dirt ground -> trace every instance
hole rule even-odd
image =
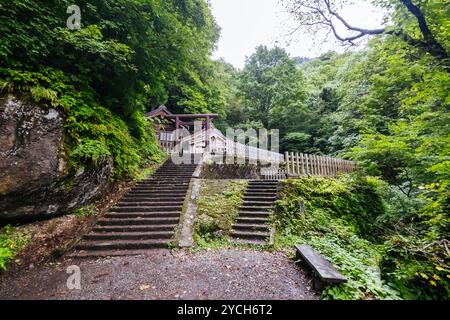
[[[270,300],[310,300],[319,298],[311,288],[311,279],[287,257],[284,253],[234,249],[222,249],[194,253],[175,250],[156,250],[140,256],[130,256],[96,259],[64,259],[0,275],[0,299],[98,299],[102,300],[133,299],[178,299],[185,300],[230,299],[245,300],[249,299]],[[68,275],[67,266],[78,265],[81,271],[81,290],[69,290],[67,286]]]

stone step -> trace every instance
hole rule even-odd
[[[261,191],[277,191],[277,188],[276,188],[269,186],[248,186],[247,189],[247,194],[248,192]]]
[[[159,168],[170,168],[174,167],[175,168],[195,168],[199,165],[195,163],[190,163],[176,164],[172,162],[169,160],[170,162],[164,164]]]
[[[244,239],[249,239],[268,240],[270,237],[270,233],[268,232],[254,231],[241,231],[233,230],[231,231],[231,235],[233,238]]]
[[[152,248],[148,249],[143,249],[125,250],[127,249],[119,250],[108,250],[86,251],[78,251],[70,255],[69,257],[78,258],[76,259],[85,258],[102,258],[111,257],[132,256],[145,255],[145,254],[153,252],[153,250],[157,249],[159,248]]]
[[[245,196],[250,196],[267,195],[275,196],[278,194],[277,190],[263,189],[255,189],[249,190],[247,189],[246,193],[245,191]]]
[[[239,212],[270,212],[273,208],[272,206],[262,205],[250,206],[252,205],[243,205],[239,207]]]
[[[132,190],[127,193],[126,197],[132,196],[133,197],[141,197],[142,195],[147,196],[152,196],[157,195],[155,196],[161,195],[159,196],[173,195],[179,197],[185,197],[186,195],[186,191],[188,190],[174,190],[170,192],[167,192],[167,190],[153,190],[149,191],[141,190]]]
[[[239,213],[239,217],[257,218],[265,218],[267,222],[267,220],[271,214],[270,212],[266,212],[248,211],[240,211]]]
[[[182,166],[184,167],[170,166],[165,166],[167,167],[163,167],[158,170],[154,171],[157,172],[191,172],[195,171],[196,167],[197,166],[188,167]]]
[[[177,192],[179,193],[183,192],[185,195],[188,189],[188,186],[182,187],[173,186],[159,187],[154,186],[152,187],[142,187],[134,188],[128,192],[130,193],[134,193],[145,192],[149,193],[153,192],[167,193],[172,194]]]
[[[154,175],[145,180],[141,180],[145,182],[147,181],[151,182],[152,181],[178,181],[189,182],[192,178],[192,174],[186,175],[169,175],[166,174],[162,175]]]
[[[278,183],[277,182],[273,183],[269,182],[271,183],[261,182],[249,182],[248,186],[266,186],[277,187]]]
[[[170,212],[161,211],[163,212],[129,212],[125,213],[117,212],[112,212],[105,214],[105,218],[109,219],[113,219],[142,218],[161,218],[178,217],[181,215],[181,211],[176,211]]]
[[[261,224],[243,223],[235,223],[232,227],[233,230],[240,231],[256,231],[269,232],[269,230],[270,226],[267,224]]]
[[[255,245],[260,246],[267,245],[268,242],[264,239],[265,240],[251,239],[246,239],[232,238],[232,241],[237,244],[246,245]]]
[[[169,180],[157,179],[157,180],[150,181],[152,180],[138,182],[135,186],[146,186],[159,185],[163,185],[167,183],[175,183],[178,185],[189,185],[191,181],[187,180]]]
[[[111,240],[137,240],[160,239],[173,239],[174,231],[164,231],[162,232],[134,232],[130,233],[126,232],[113,232],[91,233],[83,237],[84,240],[88,241]]]
[[[141,226],[160,225],[164,225],[177,224],[178,225],[180,217],[168,217],[166,218],[145,218],[135,219],[131,218],[123,219],[103,219],[98,221],[98,226]]]
[[[247,217],[239,217],[236,219],[236,223],[239,224],[258,224],[267,225],[268,221],[267,217],[249,216]]]
[[[166,179],[160,178],[162,179],[159,179],[151,181],[142,181],[136,184],[135,186],[154,186],[173,185],[189,185],[190,183],[190,179],[191,178],[182,180],[180,179]]]
[[[278,191],[274,189],[275,190],[265,189],[253,189],[251,190],[247,189],[245,193],[245,195],[271,195],[273,196],[278,194]]]
[[[160,170],[155,171],[153,174],[162,173],[191,173],[195,171],[196,169],[196,167],[188,168],[183,168],[165,167],[167,168],[163,168]]]
[[[149,189],[162,190],[172,190],[174,189],[185,190],[189,188],[189,184],[180,184],[175,183],[171,184],[165,184],[157,185],[153,184],[149,185],[136,186],[131,190],[145,190]]]
[[[119,201],[121,202],[117,203],[116,207],[128,207],[132,206],[137,207],[165,207],[178,206],[183,205],[184,199],[181,201],[167,201],[163,202],[159,201],[134,201],[130,202],[124,201],[126,202]]]
[[[276,201],[277,197],[275,196],[256,196],[250,195],[252,196],[244,196],[243,201],[245,202],[250,201],[248,202],[254,201],[258,202],[260,201],[265,202],[269,202],[273,204]]]
[[[169,195],[165,196],[158,195],[154,195],[152,196],[141,197],[139,196],[125,196],[125,197],[121,199],[120,203],[145,202],[149,201],[162,202],[168,201],[173,202],[180,202],[184,203],[185,197],[173,197]]]
[[[190,177],[188,178],[182,178],[178,177],[176,178],[166,177],[164,178],[152,178],[144,180],[141,180],[141,181],[137,183],[137,185],[142,184],[159,184],[168,182],[172,182],[185,183],[189,184],[190,182]]]
[[[277,193],[275,192],[261,192],[249,193],[247,192],[244,196],[244,198],[249,197],[272,197],[272,198],[277,196]]]
[[[192,176],[192,173],[189,172],[185,173],[172,173],[162,172],[160,173],[156,173],[151,176],[151,177],[172,178],[188,178]]]
[[[150,212],[174,212],[172,211],[181,212],[182,210],[183,205],[174,205],[172,206],[144,206],[140,207],[138,206],[134,206],[114,207],[110,212],[123,213],[127,212],[131,213]]]
[[[168,195],[173,195],[178,198],[185,198],[186,196],[186,191],[178,191],[170,192],[162,191],[164,192],[158,191],[139,191],[131,192],[131,191],[123,198],[125,199],[146,198],[150,198],[154,199],[159,197],[164,198]]]
[[[196,167],[197,166],[164,166],[166,167],[162,167],[155,171],[156,172],[184,172],[195,171]]]
[[[265,207],[272,207],[274,201],[272,200],[263,201],[263,200],[258,201],[254,200],[244,199],[242,205],[247,207],[248,206],[252,207],[256,206]]]
[[[178,224],[168,224],[166,225],[161,225],[139,226],[97,226],[92,229],[92,231],[96,233],[109,232],[113,232],[118,233],[123,232],[127,233],[136,232],[154,232],[173,231],[177,225]]]
[[[167,248],[170,241],[167,239],[152,239],[148,240],[125,240],[91,241],[83,241],[79,243],[76,247],[76,249],[81,250],[99,251],[108,250],[127,250],[142,249],[163,248]]]

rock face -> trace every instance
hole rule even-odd
[[[64,119],[58,111],[54,109],[46,110],[34,104],[26,103],[17,97],[10,95],[0,101],[0,222],[19,220],[28,221],[70,213],[93,198],[102,194],[108,189],[112,170],[112,162],[108,160],[94,167],[75,170],[68,167],[67,162],[67,156],[64,146]]]

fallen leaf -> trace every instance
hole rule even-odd
[[[150,285],[142,285],[139,287],[141,291],[148,290],[150,287]]]

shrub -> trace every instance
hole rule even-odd
[[[399,296],[390,286],[383,281],[379,267],[386,249],[383,244],[376,244],[367,240],[362,236],[369,236],[372,231],[370,226],[365,226],[376,219],[377,215],[383,213],[383,205],[378,196],[370,201],[370,195],[376,194],[369,181],[349,176],[344,176],[335,179],[307,178],[287,181],[281,194],[281,198],[276,204],[276,212],[278,213],[276,247],[291,247],[295,244],[309,244],[333,263],[348,279],[348,283],[324,289],[322,294],[324,299],[395,299]]]
[[[29,240],[29,236],[16,231],[12,226],[8,225],[1,229],[0,230],[0,270],[6,270],[8,263],[13,259],[15,254],[19,251],[25,247]]]

